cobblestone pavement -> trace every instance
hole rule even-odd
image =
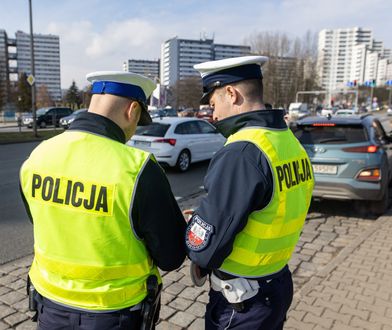
[[[353,217],[351,204],[317,204],[310,211],[299,242],[290,264],[294,280],[295,294],[285,327],[290,330],[325,329],[392,329],[392,265],[391,261],[392,243],[392,211],[377,220]],[[203,317],[208,297],[208,283],[201,288],[193,287],[189,274],[189,261],[186,261],[176,272],[162,273],[164,286],[162,295],[161,320],[156,329],[204,329]],[[33,256],[29,256],[0,266],[0,329],[35,329],[35,324],[28,320],[31,314],[27,310],[27,300],[25,292],[26,276]],[[182,209],[191,208],[198,204],[199,196],[194,196],[179,202]]]

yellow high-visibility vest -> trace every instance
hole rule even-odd
[[[148,253],[145,245],[134,232],[130,222],[132,204],[138,179],[145,165],[151,157],[149,153],[130,147],[105,137],[78,131],[67,131],[40,144],[22,166],[20,173],[21,186],[30,209],[34,224],[34,259],[29,273],[32,283],[41,295],[56,302],[77,308],[89,310],[116,310],[136,305],[144,299],[147,293],[146,280],[149,275],[154,274],[160,279],[159,273]]]
[[[261,277],[275,273],[282,269],[288,262],[298,241],[310,205],[314,181],[312,167],[306,152],[290,130],[276,130],[264,128],[245,128],[230,136],[226,144],[242,141],[248,141],[256,145],[267,158],[273,175],[273,189],[272,198],[269,204],[261,210],[255,211],[250,214],[245,228],[236,235],[232,252],[224,261],[220,268],[223,272],[244,277]]]

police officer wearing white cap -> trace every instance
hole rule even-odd
[[[194,66],[202,75],[203,91],[202,103],[207,103],[212,107],[217,129],[227,138],[227,143],[212,159],[203,185],[208,193],[201,201],[200,205],[194,212],[187,226],[186,239],[188,254],[193,263],[191,269],[195,284],[202,284],[203,275],[210,274],[211,288],[205,318],[206,329],[282,329],[293,294],[292,276],[287,265],[297,242],[309,208],[314,181],[309,158],[284,121],[284,110],[266,109],[263,103],[263,90],[261,66],[268,59],[262,56],[246,56],[202,63]]]
[[[38,303],[38,329],[140,329],[142,322],[142,312],[151,311],[148,315],[150,322],[154,317],[153,304],[159,300],[157,294],[161,281],[157,266],[166,272],[178,268],[186,257],[183,239],[186,224],[163,171],[152,155],[144,151],[130,147],[125,144],[135,132],[137,125],[144,125],[151,122],[146,103],[156,85],[150,79],[133,73],[115,72],[95,72],[86,76],[92,84],[92,98],[88,112],[79,115],[67,131],[40,144],[23,164],[20,173],[20,187],[27,211],[34,226],[34,259],[29,273],[31,300]],[[146,307],[146,296],[152,297],[151,304]]]

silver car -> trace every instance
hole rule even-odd
[[[153,123],[147,126],[139,126],[134,136],[127,143],[128,146],[135,147],[153,153],[158,162],[174,167],[183,172],[188,170],[191,163],[211,159],[214,154],[223,146],[226,140],[216,129],[216,128],[206,121],[201,119],[184,117],[164,117],[153,119]]]

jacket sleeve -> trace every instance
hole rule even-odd
[[[245,227],[249,214],[255,210],[261,209],[267,205],[271,199],[273,187],[272,174],[269,164],[265,156],[254,144],[247,142],[237,142],[228,145],[219,151],[211,162],[204,184],[207,194],[201,201],[200,205],[193,215],[188,225],[186,235],[186,244],[189,258],[203,268],[212,269],[219,268],[227,256],[231,253],[235,236]]]
[[[131,224],[136,234],[139,238],[143,239],[148,250],[156,265],[161,269],[165,271],[173,270],[179,267],[183,262],[186,256],[184,240],[183,241],[186,225],[184,218],[172,192],[168,180],[161,167],[154,161],[150,159],[147,163],[141,175],[137,184],[133,205],[131,212]]]
[[[20,180],[19,183],[19,189],[20,195],[24,205],[25,209],[26,212],[31,223],[33,223],[33,220],[30,209],[24,194],[22,188]]]

